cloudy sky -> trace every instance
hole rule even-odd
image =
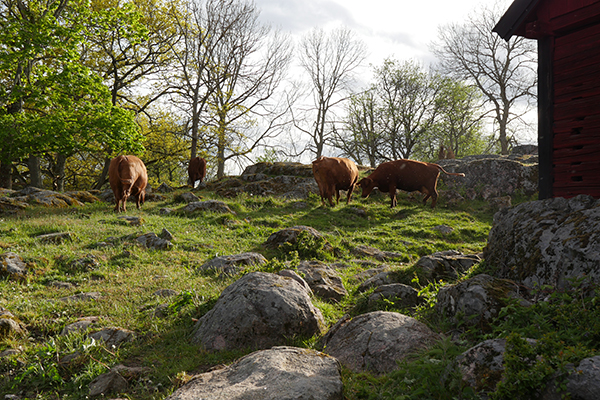
[[[314,27],[326,29],[335,26],[343,25],[353,30],[366,43],[369,53],[368,63],[378,65],[389,56],[399,60],[417,59],[426,63],[434,59],[428,49],[429,43],[437,38],[438,27],[445,24],[462,22],[468,14],[472,13],[485,4],[492,5],[497,0],[281,0],[254,0],[261,13],[261,20],[299,37]],[[513,0],[499,0],[506,9]]]

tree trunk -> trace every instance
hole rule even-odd
[[[64,190],[65,176],[65,166],[67,157],[59,153],[56,158],[56,162],[53,167],[53,171],[54,176],[53,185],[54,190],[61,192],[65,191]]]
[[[43,184],[40,163],[40,157],[30,155],[28,159],[28,164],[30,179],[29,185],[33,187],[39,188],[43,188]]]
[[[94,189],[100,190],[105,183],[106,182],[106,178],[108,174],[109,165],[110,165],[111,158],[105,158],[104,166],[102,171],[96,183],[93,188]]]
[[[0,161],[0,187],[8,189],[12,189],[12,162],[6,162],[2,161],[1,163]]]

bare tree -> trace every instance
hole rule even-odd
[[[352,95],[347,105],[347,115],[341,132],[334,128],[334,146],[342,151],[342,155],[349,157],[362,166],[363,160],[367,161],[372,168],[376,167],[379,160],[378,150],[382,145],[384,138],[382,133],[381,118],[381,109],[375,96],[375,90],[371,89],[364,92]]]
[[[498,133],[497,139],[500,145],[502,154],[508,154],[511,138],[510,125],[522,121],[523,116],[530,108],[531,100],[535,98],[536,78],[536,59],[535,42],[516,36],[507,42],[491,31],[502,14],[498,4],[492,7],[484,7],[479,14],[470,16],[465,23],[444,26],[439,29],[439,42],[433,45],[433,51],[440,61],[441,70],[456,78],[469,82],[479,88],[483,94],[492,116]]]
[[[275,95],[282,82],[291,59],[291,43],[288,37],[258,22],[259,13],[253,2],[242,0],[206,0],[206,3],[191,3],[190,24],[181,24],[181,28],[187,28],[185,46],[177,56],[179,67],[176,86],[180,102],[191,116],[192,158],[195,154],[200,125],[203,125],[204,143],[207,149],[216,150],[217,178],[224,176],[226,160],[244,156],[252,151],[268,138],[277,135],[283,123],[282,118],[286,110],[277,103]]]
[[[310,127],[302,127],[297,119],[295,123],[296,127],[310,136],[311,141],[308,147],[314,152],[317,158],[322,155],[325,144],[331,140],[334,118],[330,117],[335,107],[346,99],[345,92],[350,89],[353,78],[353,72],[359,67],[366,57],[366,47],[363,42],[355,38],[354,33],[346,28],[342,27],[326,33],[321,29],[314,29],[301,39],[299,52],[300,64],[309,76],[312,86],[312,93],[314,108],[309,111],[317,115],[308,119],[312,121]]]

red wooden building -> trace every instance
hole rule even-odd
[[[506,41],[515,35],[538,40],[538,111],[539,195],[540,199],[554,197],[572,197],[579,194],[588,194],[600,199],[600,0],[515,0],[493,29]]]

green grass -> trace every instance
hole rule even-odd
[[[198,267],[215,256],[254,251],[262,253],[270,261],[259,270],[271,272],[296,265],[300,258],[342,261],[348,264],[340,273],[349,294],[340,304],[332,304],[316,299],[313,303],[322,310],[327,324],[332,325],[345,314],[365,312],[365,294],[355,293],[360,283],[352,276],[362,271],[350,249],[364,245],[400,253],[400,258],[387,263],[398,272],[399,280],[417,287],[432,300],[438,287],[414,279],[413,265],[420,257],[439,251],[454,249],[469,254],[483,251],[494,215],[484,202],[471,202],[450,206],[441,198],[435,211],[410,195],[400,194],[397,207],[390,210],[388,197],[355,198],[349,205],[343,203],[333,208],[322,206],[318,196],[311,196],[298,208],[299,201],[268,197],[239,196],[235,199],[221,199],[213,193],[201,191],[202,198],[224,200],[236,214],[200,213],[185,215],[176,211],[185,205],[174,200],[181,190],[158,202],[147,202],[140,212],[131,205],[126,215],[142,217],[142,226],[130,226],[111,211],[113,206],[101,202],[67,209],[32,207],[16,214],[0,215],[0,251],[14,251],[29,263],[30,273],[24,282],[0,280],[0,304],[28,326],[28,336],[3,338],[0,342],[0,352],[8,348],[23,349],[19,355],[0,359],[0,393],[19,393],[21,398],[76,399],[85,397],[92,379],[117,364],[150,368],[144,379],[133,380],[127,396],[133,399],[164,399],[191,375],[237,359],[249,350],[210,354],[189,343],[194,321],[211,309],[222,290],[238,278],[197,272]],[[404,365],[399,372],[380,377],[344,371],[345,393],[347,399],[456,398],[467,393],[453,380],[452,392],[435,385],[435,378],[463,348],[446,341]],[[63,327],[83,316],[99,316],[99,326],[114,326],[134,330],[138,339],[117,349],[107,349],[81,335],[59,336]],[[264,248],[263,244],[272,232],[295,225],[308,225],[322,232],[336,255],[323,250],[323,243],[306,238],[297,245],[276,250]],[[139,248],[134,238],[149,231],[159,235],[163,228],[172,233],[174,247],[166,252]],[[443,323],[432,318],[431,303],[417,310],[399,310],[392,304],[382,302],[380,309],[404,312],[424,321],[439,331],[445,329]],[[58,244],[42,244],[36,236],[53,232],[70,232],[73,240]],[[103,294],[99,301],[77,302],[58,301],[61,297],[94,291]],[[312,348],[319,338],[296,338],[290,344]],[[162,288],[174,289],[180,295],[164,299],[152,294]],[[153,316],[156,306],[168,303],[164,319]],[[74,286],[68,290],[47,285],[54,281],[71,282]],[[75,352],[78,361],[65,366],[58,360]],[[454,229],[450,234],[443,234],[434,227],[446,224]],[[166,207],[176,212],[164,216],[158,211]],[[510,326],[498,326],[499,333],[511,330]],[[73,263],[83,257],[96,262]]]

